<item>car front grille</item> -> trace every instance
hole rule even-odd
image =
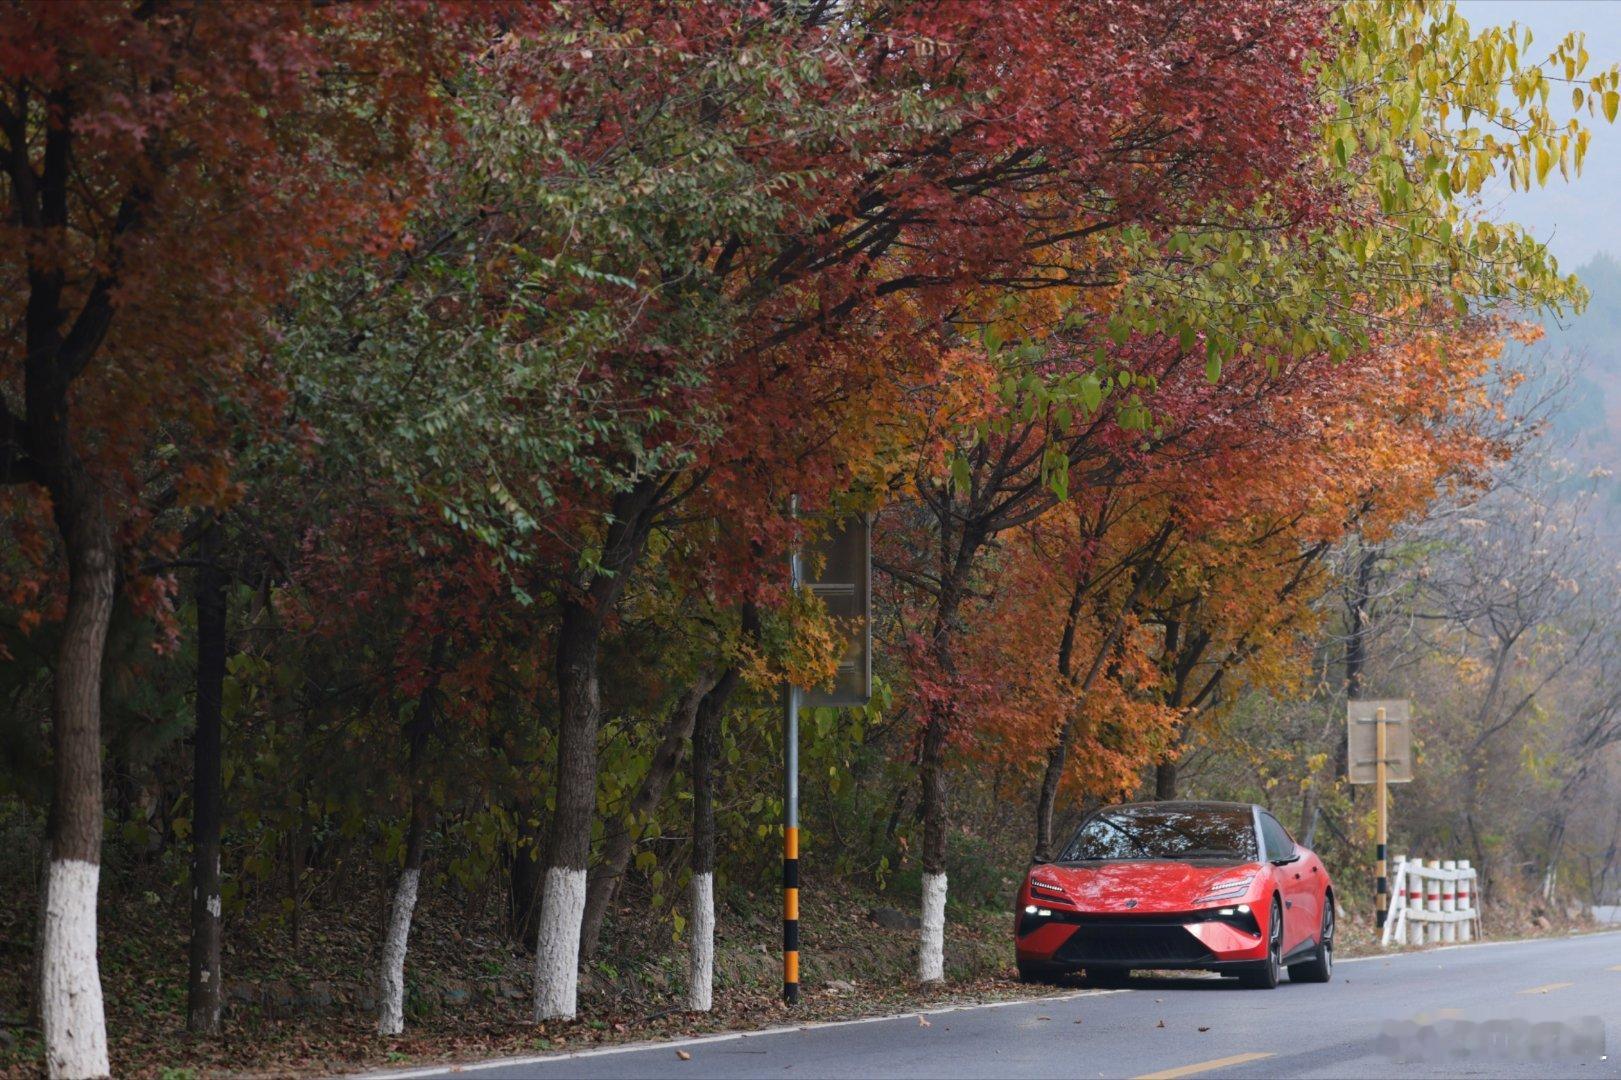
[[[1156,963],[1175,964],[1191,964],[1213,959],[1213,955],[1199,939],[1189,932],[1183,922],[1151,917],[1139,919],[1128,918],[1080,919],[1078,927],[1053,958],[1058,962],[1083,966],[1089,963],[1151,966]]]

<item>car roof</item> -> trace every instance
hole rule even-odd
[[[1102,810],[1118,810],[1146,808],[1172,808],[1190,810],[1237,810],[1252,811],[1259,808],[1253,803],[1210,800],[1148,800],[1101,807]]]

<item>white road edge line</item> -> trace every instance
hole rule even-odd
[[[974,1003],[970,1002],[930,1009],[915,1009],[897,1013],[832,1021],[819,1021],[739,1032],[728,1032],[682,1039],[654,1040],[574,1051],[560,1051],[530,1056],[478,1061],[462,1064],[453,1062],[407,1069],[345,1074],[349,1080],[401,1080],[442,1075],[451,1072],[471,1072],[488,1069],[538,1064],[555,1061],[638,1052],[655,1049],[673,1049],[828,1028],[834,1028],[909,1019],[921,1016],[938,1016],[957,1012],[1053,1002],[1065,1002],[1084,998],[1133,992],[1127,989],[1093,989],[1036,998]]]
[[[979,1003],[964,1003],[945,1007],[834,1021],[820,1021],[741,1032],[728,1032],[682,1039],[648,1041],[573,1051],[559,1051],[529,1056],[484,1060],[461,1064],[453,1062],[407,1069],[345,1074],[348,1080],[414,1080],[453,1072],[460,1073],[662,1049],[674,1049],[827,1028],[833,1028],[900,1020],[920,1016],[937,1016],[963,1011],[1076,1000],[1082,998],[1134,992],[1127,988],[1106,990],[1096,989],[1043,997]],[[1563,938],[1531,938],[1454,944],[1412,952],[1400,952],[1342,959],[1336,958],[1335,966],[1372,960],[1386,960],[1463,949],[1485,948],[1621,935],[1621,931],[1602,931],[1594,933],[1569,935]]]
[[[1409,951],[1393,952],[1348,958],[1335,958],[1335,966],[1372,960],[1387,960],[1412,956],[1423,956],[1449,951],[1577,940],[1618,935],[1621,931],[1604,930],[1590,933],[1569,934],[1562,937],[1540,937],[1472,942],[1446,945]]]

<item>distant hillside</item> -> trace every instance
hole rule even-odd
[[[1621,502],[1621,261],[1602,253],[1576,271],[1591,295],[1589,306],[1580,316],[1545,320],[1546,339],[1531,347],[1531,353],[1547,367],[1549,379],[1564,371],[1570,375],[1571,385],[1559,412],[1554,418],[1550,436],[1574,458],[1582,474],[1599,465],[1617,474],[1608,484],[1611,501]]]

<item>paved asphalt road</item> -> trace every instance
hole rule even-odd
[[[1274,991],[1244,990],[1228,979],[1135,977],[1126,991],[1088,991],[1035,1001],[954,1009],[895,1017],[468,1065],[449,1071],[421,1070],[380,1074],[396,1078],[703,1077],[1235,1077],[1546,1076],[1621,1077],[1621,931],[1572,938],[1479,945],[1339,962],[1330,985],[1282,984]],[[1487,1021],[1497,1021],[1495,1050],[1481,1046]]]

